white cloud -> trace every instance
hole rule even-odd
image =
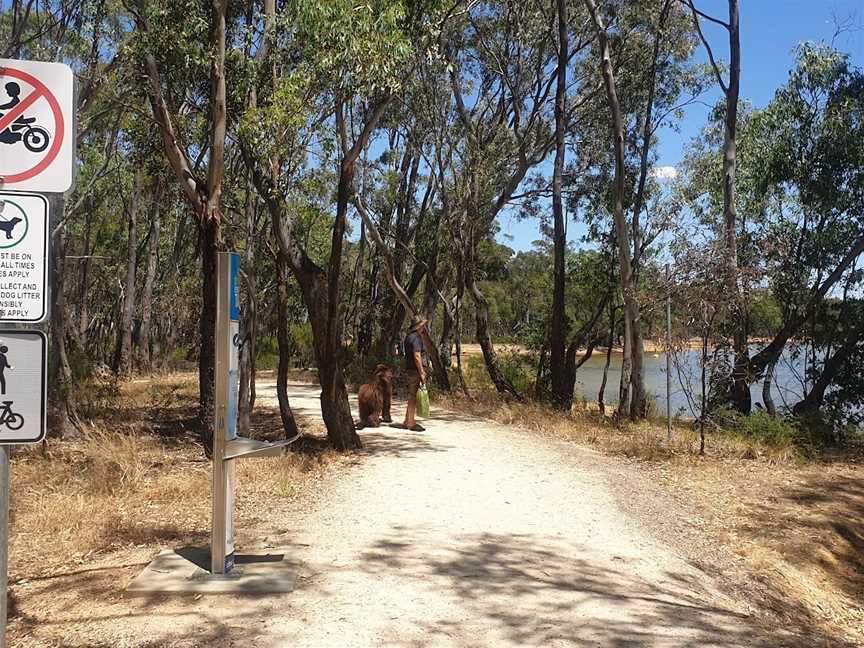
[[[654,176],[660,179],[673,179],[677,177],[677,169],[673,166],[661,166],[659,167],[655,167],[652,172]]]

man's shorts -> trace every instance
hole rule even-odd
[[[406,370],[405,374],[406,378],[406,389],[408,398],[412,398],[415,397],[420,385],[420,376],[418,371],[414,370]]]

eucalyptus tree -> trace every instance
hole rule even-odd
[[[146,91],[154,119],[161,136],[164,154],[196,219],[201,253],[201,306],[199,352],[199,419],[202,441],[208,453],[211,447],[215,423],[215,375],[216,275],[217,252],[225,247],[222,235],[222,184],[225,171],[225,151],[227,124],[226,56],[228,0],[213,0],[212,4],[189,2],[154,2],[140,0],[132,10],[137,30],[136,50],[146,82]],[[206,105],[203,123],[186,119],[191,102]],[[200,168],[206,156],[206,173]],[[209,78],[209,83],[201,83],[201,78]]]
[[[335,168],[337,180],[329,253],[320,265],[314,261],[297,233],[297,220],[290,207],[290,185],[308,161],[303,147],[296,147],[291,166],[273,165],[273,156],[261,155],[261,139],[240,142],[258,191],[272,215],[278,245],[301,289],[312,326],[321,393],[322,412],[332,446],[341,449],[360,447],[349,405],[340,357],[342,349],[341,279],[349,208],[354,194],[355,172],[360,155],[367,146],[399,87],[404,84],[434,43],[434,35],[455,7],[443,8],[440,2],[373,3],[359,7],[348,1],[325,4],[297,0],[287,4],[276,23],[273,52],[268,59],[274,76],[267,96],[259,96],[258,123],[270,120],[270,126],[289,134],[290,144],[296,145],[297,137],[316,129],[315,143],[319,145],[324,167]],[[313,106],[312,115],[285,109],[285,103],[292,107]],[[281,65],[275,56],[292,53],[284,59],[297,64]],[[246,127],[247,135],[257,129]]]
[[[632,5],[584,0],[596,34],[596,55],[600,61],[600,73],[605,91],[610,126],[607,131],[612,142],[613,176],[608,196],[618,252],[619,278],[624,304],[624,342],[618,413],[634,419],[644,418],[648,412],[644,378],[643,305],[639,287],[640,272],[650,246],[665,226],[656,205],[651,219],[651,199],[662,189],[649,180],[653,163],[652,154],[659,128],[669,123],[681,106],[693,100],[701,91],[700,77],[692,71],[687,63],[693,51],[694,37],[682,9],[671,0]],[[646,60],[646,67],[623,65],[628,60]],[[598,175],[601,180],[606,174],[601,164]]]
[[[850,64],[848,57],[824,45],[802,45],[798,50],[796,67],[765,109],[753,111],[745,120],[740,135],[737,207],[739,254],[743,253],[753,285],[769,288],[780,310],[780,321],[771,340],[748,358],[744,374],[748,384],[760,380],[783,353],[784,349],[806,330],[816,331],[815,321],[830,316],[831,302],[856,293],[861,280],[858,266],[864,250],[864,163],[864,120],[864,73]],[[712,227],[711,217],[722,202],[715,170],[720,145],[720,128],[715,122],[689,155],[685,179],[688,203],[693,213]],[[851,316],[813,364],[813,379],[818,386],[820,367],[839,376],[842,365],[853,361],[860,332]],[[736,401],[732,386],[736,375],[733,370],[720,381],[714,405]],[[831,381],[811,396],[806,398],[808,408],[820,405]]]
[[[446,35],[443,46],[447,59],[457,126],[448,136],[457,140],[455,173],[464,175],[464,188],[460,195],[450,197],[450,204],[455,213],[462,214],[461,231],[463,242],[460,252],[465,286],[474,303],[476,337],[482,349],[488,373],[497,390],[517,398],[523,397],[499,368],[490,332],[489,308],[477,274],[477,257],[480,244],[489,237],[495,219],[510,203],[530,170],[544,161],[555,146],[554,110],[556,82],[558,78],[556,15],[545,2],[475,2]],[[592,91],[581,84],[582,79],[574,79],[564,90],[575,95],[569,104],[565,121],[586,102]],[[565,66],[586,48],[587,40],[569,49]]]
[[[738,217],[736,211],[736,143],[738,123],[741,65],[739,0],[728,0],[728,21],[713,17],[699,10],[692,0],[685,0],[691,12],[694,25],[707,52],[711,68],[723,93],[725,103],[722,171],[723,203],[723,235],[725,243],[725,263],[723,279],[729,293],[736,298],[729,300],[736,323],[733,334],[733,346],[735,357],[731,388],[732,400],[739,411],[749,413],[751,406],[747,370],[749,356],[746,297],[739,282],[738,243],[736,239],[738,228]],[[729,61],[728,66],[728,80],[724,80],[724,76],[711,46],[702,29],[702,19],[721,26],[728,32]]]

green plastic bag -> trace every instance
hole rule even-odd
[[[421,384],[417,392],[417,403],[416,410],[417,416],[424,418],[428,417],[430,413],[430,403],[428,391],[425,384]]]

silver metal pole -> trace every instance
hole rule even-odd
[[[665,266],[667,287],[666,308],[667,329],[666,334],[666,403],[667,425],[667,440],[671,443],[672,434],[671,395],[671,344],[672,330],[671,307],[671,276],[669,262]]]
[[[217,257],[216,349],[215,370],[215,423],[212,459],[211,567],[211,574],[224,574],[231,569],[225,564],[228,556],[227,546],[232,540],[231,535],[233,507],[233,501],[230,490],[233,486],[233,462],[225,460],[226,430],[227,426],[228,376],[230,341],[228,336],[229,316],[228,302],[229,258],[227,254],[219,253]]]
[[[0,648],[6,648],[7,609],[8,605],[7,595],[8,589],[8,541],[9,535],[8,531],[10,484],[10,456],[11,446],[4,445],[0,451],[0,501],[0,540]]]

